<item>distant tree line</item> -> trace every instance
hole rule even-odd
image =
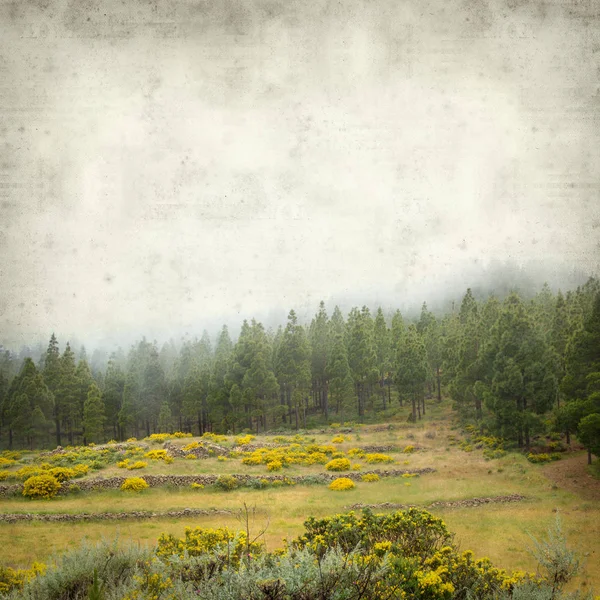
[[[105,368],[91,370],[84,350],[77,359],[68,342],[62,352],[54,333],[37,365],[30,356],[22,359],[5,350],[0,357],[0,438],[5,447],[35,447],[125,439],[178,429],[195,433],[306,427],[312,423],[384,417],[406,405],[409,420],[418,420],[426,413],[428,400],[439,401],[446,392],[463,419],[481,423],[491,432],[528,449],[532,437],[553,427],[569,436],[576,433],[591,453],[599,455],[600,417],[600,284],[593,278],[572,292],[554,294],[547,285],[528,301],[511,292],[503,301],[493,296],[478,301],[469,288],[457,308],[436,317],[424,303],[418,320],[407,322],[399,311],[386,316],[380,307],[373,315],[368,307],[353,308],[345,318],[337,306],[329,316],[323,302],[308,327],[298,323],[295,311],[290,311],[285,326],[269,331],[258,321],[244,321],[235,344],[224,325],[214,345],[206,331],[201,338],[159,346],[144,339],[133,345],[126,356],[120,349],[111,355]]]

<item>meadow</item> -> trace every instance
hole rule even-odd
[[[504,569],[535,571],[536,562],[530,551],[533,536],[541,539],[559,514],[569,546],[576,549],[585,563],[574,584],[600,591],[600,501],[600,481],[583,467],[587,458],[582,451],[564,452],[560,463],[570,462],[587,481],[584,487],[569,479],[568,487],[553,479],[556,464],[531,464],[522,453],[510,451],[496,459],[484,455],[487,445],[471,440],[472,432],[462,430],[452,419],[450,407],[445,402],[434,406],[416,425],[397,419],[384,424],[334,426],[326,429],[246,438],[250,445],[238,446],[235,436],[167,439],[167,448],[177,456],[167,460],[146,458],[147,451],[163,449],[163,440],[129,441],[129,464],[140,460],[148,466],[131,470],[116,465],[127,457],[127,450],[117,452],[120,459],[63,484],[78,486],[51,499],[29,499],[18,493],[5,493],[0,499],[0,515],[71,515],[149,511],[158,515],[147,519],[91,519],[84,521],[0,521],[0,564],[13,567],[27,567],[34,561],[47,561],[50,556],[87,540],[93,542],[104,539],[133,540],[144,545],[153,545],[162,532],[182,536],[186,527],[228,527],[238,530],[244,525],[243,505],[250,509],[250,529],[257,533],[265,529],[262,539],[270,551],[282,546],[284,538],[290,539],[300,534],[307,516],[323,517],[346,511],[357,504],[374,505],[375,513],[390,510],[376,506],[385,503],[423,507],[443,518],[461,548],[473,550],[476,556],[485,556]],[[136,493],[119,489],[85,490],[85,483],[98,478],[174,475],[200,475],[249,475],[255,483],[268,476],[285,476],[287,480],[278,484],[264,481],[253,488],[243,484],[227,492],[215,485],[156,486]],[[14,473],[25,465],[34,466],[54,459],[24,451],[15,463],[5,465],[3,486],[15,486]],[[354,475],[355,488],[344,491],[330,490],[328,482],[318,481],[319,474]],[[461,506],[460,501],[505,497],[513,495],[524,496],[518,501],[483,503],[477,506]],[[362,481],[360,474],[392,470],[408,472],[403,476],[381,476],[378,481]],[[163,517],[159,513],[189,509],[206,509],[210,514]],[[350,468],[337,472],[326,471],[326,464],[336,458],[349,460]],[[208,448],[209,457],[186,459],[184,448]],[[270,456],[270,464],[246,464],[262,454]],[[215,455],[213,447],[221,447],[234,454],[226,458]],[[369,454],[384,455],[387,462],[367,462]],[[294,457],[289,464],[276,465],[277,455]],[[293,478],[310,475],[308,483],[293,483]],[[428,468],[436,470],[413,477],[410,472]],[[454,502],[451,506],[434,505],[441,502]]]

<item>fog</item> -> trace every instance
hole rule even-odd
[[[46,338],[54,331],[92,344],[109,339],[192,335],[252,316],[282,322],[290,307],[310,315],[320,302],[347,304],[381,303],[402,308],[430,299],[439,304],[470,286],[495,285],[490,273],[525,271],[536,281],[567,287],[600,270],[600,82],[600,31],[596,0],[397,2],[246,0],[93,3],[82,0],[33,0],[0,4],[0,254],[0,340],[9,346]]]

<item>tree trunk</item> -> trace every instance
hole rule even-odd
[[[440,370],[439,366],[437,367],[436,368],[437,390],[437,401],[440,403],[442,399],[441,394],[441,379]]]
[[[526,422],[524,426],[525,446],[525,447],[528,451],[530,447],[530,437],[529,424]],[[523,400],[523,414],[525,415],[527,408],[527,401],[525,397]]]
[[[592,454],[590,450],[589,449],[587,453],[588,459],[588,460],[587,464],[590,465],[592,464]]]
[[[60,423],[60,419],[57,417],[55,420],[56,432],[56,436],[57,446],[61,446],[61,434]],[[11,432],[11,441],[12,439],[12,430]]]
[[[475,404],[476,416],[476,420],[481,420],[482,416],[482,404],[481,399],[476,396],[474,396]]]

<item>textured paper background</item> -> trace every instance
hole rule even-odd
[[[495,265],[529,266],[554,284],[598,271],[600,231],[600,1],[475,0],[399,1],[180,0],[168,1],[0,0],[0,338],[10,344],[48,336],[51,331],[92,341],[116,334],[168,336],[250,316],[282,320],[290,307],[315,311],[318,301],[377,302],[400,306],[439,296],[439,289],[457,295]]]

